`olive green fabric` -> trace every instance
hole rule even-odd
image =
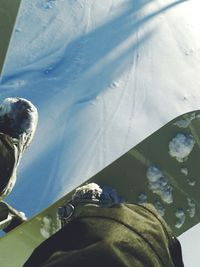
[[[43,243],[34,251],[32,255],[26,263],[24,267],[76,267],[90,266],[101,267],[121,266],[132,267],[139,267],[143,266],[154,267],[173,267],[174,265],[170,255],[169,248],[172,241],[172,237],[171,232],[163,220],[156,213],[151,205],[143,206],[128,204],[116,204],[109,208],[96,207],[88,205],[76,207],[72,220],[63,228]]]

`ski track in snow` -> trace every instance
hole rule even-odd
[[[68,92],[72,98],[74,94],[69,92],[69,89],[74,87],[78,88],[77,95],[79,99],[75,104],[84,105],[91,102],[92,100],[93,104],[98,106],[98,102],[100,103],[96,110],[102,115],[102,119],[100,121],[99,129],[97,129],[98,135],[96,135],[96,130],[91,135],[88,139],[88,144],[94,141],[95,135],[97,142],[102,139],[102,143],[100,142],[98,146],[100,148],[106,144],[109,151],[105,148],[101,150],[99,149],[101,159],[100,168],[102,168],[105,163],[107,164],[110,160],[115,158],[108,156],[106,158],[106,154],[113,155],[109,150],[113,148],[110,144],[111,129],[114,127],[114,122],[116,122],[120,113],[123,112],[125,102],[130,98],[130,102],[129,112],[127,112],[127,120],[126,127],[128,130],[124,131],[125,134],[120,143],[121,148],[118,145],[118,150],[120,154],[130,147],[130,143],[135,143],[130,139],[134,140],[134,135],[132,134],[137,128],[137,123],[138,119],[135,117],[139,110],[142,110],[142,105],[138,104],[141,100],[136,95],[140,96],[141,92],[138,92],[139,86],[139,82],[137,80],[141,73],[137,66],[138,54],[137,50],[140,44],[138,38],[138,31],[140,27],[138,25],[138,15],[135,20],[136,25],[133,31],[136,36],[133,40],[135,43],[136,49],[132,48],[131,57],[127,62],[126,71],[122,76],[121,85],[115,91],[117,97],[115,102],[111,105],[111,101],[104,101],[107,97],[106,92],[108,92],[110,84],[112,85],[113,81],[107,85],[108,90],[103,93],[97,93],[97,99],[92,99],[93,95],[89,92],[88,98],[87,95],[88,93],[86,89],[86,96],[80,92],[80,86],[84,87],[81,82],[82,77],[87,67],[90,67],[89,56],[96,56],[100,59],[101,54],[97,55],[88,53],[90,51],[90,47],[95,48],[94,44],[89,41],[90,35],[87,35],[94,29],[91,21],[95,21],[92,16],[91,7],[95,5],[93,1],[82,1],[82,8],[83,18],[81,23],[85,25],[85,31],[84,35],[88,36],[88,37],[80,39],[78,46],[70,63],[71,67],[67,66],[67,72],[64,68],[63,71],[68,79],[67,84]],[[43,31],[36,35],[34,34],[29,41],[29,44],[35,46],[43,34]],[[17,94],[20,88],[25,88],[25,84],[18,82],[18,86],[16,89],[17,81],[10,82]],[[126,11],[120,19],[122,22],[127,23],[127,19],[131,19],[131,11]],[[51,32],[52,26],[55,22],[54,15],[49,28],[45,26],[45,35],[48,35],[48,30]],[[50,68],[48,74],[49,80],[54,74],[54,66],[52,70]],[[60,98],[62,97],[62,93],[58,93],[57,100],[53,98],[52,101],[56,101],[60,102]],[[117,36],[113,41],[118,44],[122,37]],[[117,20],[114,19],[113,26],[117,26],[120,25]],[[88,153],[88,157],[90,157],[85,145],[85,149],[80,154]],[[91,156],[92,158],[95,154],[95,150],[97,145],[96,144]],[[110,4],[110,9],[113,10],[113,0]],[[98,101],[98,97],[103,98],[102,102]],[[136,129],[131,129],[134,123]],[[26,83],[31,81],[29,76],[26,77],[29,79]],[[47,86],[48,78],[47,81],[43,86]],[[134,15],[134,7],[131,6]],[[138,6],[138,10],[140,11],[141,6]],[[66,129],[64,132],[68,132],[66,124]],[[39,45],[39,50],[43,49]],[[2,86],[6,89],[6,84]],[[74,15],[76,14],[76,10],[74,10]],[[100,29],[100,35],[103,35]],[[74,105],[72,99],[72,108]],[[55,8],[54,4],[51,9]],[[63,95],[67,97],[67,93]],[[109,11],[107,16],[110,16]],[[137,104],[137,111],[136,108],[136,102]],[[82,100],[82,95],[84,96]]]
[[[135,53],[133,53],[133,57],[131,65],[130,63],[129,78],[128,78],[130,85],[131,83],[133,87],[132,89],[132,93],[130,98],[132,99],[132,103],[130,111],[128,121],[129,119],[129,123],[127,129],[127,135],[126,135],[123,149],[124,151],[128,148],[127,144],[130,137],[129,136],[131,132],[131,128],[133,125],[133,121],[135,120],[136,110],[136,104],[137,102],[141,102],[141,99],[138,99],[137,96],[137,92],[138,88],[137,83],[137,74],[138,60],[139,54],[138,49],[138,32],[135,34],[137,35],[136,40],[137,45],[135,46],[137,47]]]
[[[58,1],[34,0],[24,2],[9,54],[5,71],[5,77],[0,85],[1,95],[1,100],[9,95],[26,97],[33,101],[39,109],[40,117],[38,131],[32,145],[23,159],[18,174],[18,181],[14,190],[8,199],[11,204],[31,215],[46,207],[61,195],[70,190],[104,167],[151,133],[176,116],[188,111],[199,108],[200,99],[199,88],[200,84],[199,77],[200,66],[199,29],[198,1],[175,1],[171,0],[161,1],[141,0],[143,1],[117,0],[98,1],[92,0],[62,0]],[[180,219],[178,226],[183,222],[184,216],[180,211],[177,218]],[[194,210],[193,203],[189,202],[192,208],[188,211],[192,217]],[[190,261],[186,266],[195,267]],[[37,202],[34,197],[37,191]]]

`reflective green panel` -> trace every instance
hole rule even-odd
[[[3,66],[8,48],[12,33],[15,23],[20,4],[21,0],[0,0],[0,73],[2,72]]]

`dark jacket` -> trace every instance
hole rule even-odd
[[[54,235],[40,245],[33,253],[23,267],[91,267],[113,267],[141,267],[145,266],[150,267],[165,267],[184,266],[174,264],[172,257],[174,242],[177,240],[173,238],[170,230],[162,218],[157,215],[151,205],[142,206],[129,204],[116,204],[109,208],[89,206],[78,206],[72,220],[63,228]],[[181,265],[182,259],[176,259]]]
[[[5,134],[1,133],[0,134],[0,185],[0,200],[1,200],[10,193],[16,181],[16,170],[19,163],[21,152],[21,146],[17,140],[12,138]]]

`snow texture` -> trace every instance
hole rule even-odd
[[[187,212],[188,212],[190,217],[193,218],[195,216],[196,210],[196,205],[192,199],[188,198],[187,199],[189,208],[188,208]]]
[[[94,183],[90,183],[90,184],[85,185],[77,188],[72,198],[72,200],[77,201],[81,201],[83,199],[89,199],[99,201],[99,199],[101,196],[103,190],[102,190],[98,184]]]
[[[185,134],[179,133],[170,141],[169,146],[169,153],[171,157],[175,157],[177,161],[182,162],[186,161],[194,146],[195,142],[195,141],[192,135],[190,134]]]
[[[138,196],[138,204],[142,205],[143,204],[147,203],[147,197],[144,193],[140,193]]]
[[[188,185],[193,186],[195,186],[196,182],[196,181],[188,177],[188,175],[189,173],[187,168],[181,168],[181,172],[186,178]]]
[[[99,1],[87,0],[32,0],[22,2],[21,11],[13,37],[0,86],[1,100],[10,96],[18,96],[30,99],[39,109],[39,126],[32,144],[22,160],[18,174],[17,184],[7,201],[20,210],[24,210],[28,216],[32,216],[49,205],[64,194],[78,186],[173,118],[189,111],[199,109],[200,97],[200,83],[199,79],[200,67],[199,31],[200,27],[199,1],[155,0],[143,0],[139,1],[125,0],[103,0]],[[187,234],[181,240],[184,245],[185,265],[189,267],[195,267],[199,265],[198,227],[191,236]],[[191,248],[196,251],[197,259],[191,253]]]
[[[186,168],[181,168],[181,173],[186,176],[188,175],[188,169]]]
[[[154,166],[150,166],[147,170],[147,171],[146,175],[149,183],[149,188],[152,192],[157,194],[161,197],[162,201],[168,204],[172,203],[173,201],[172,191],[173,189],[168,180],[162,172],[161,170]]]
[[[191,115],[184,119],[181,119],[173,124],[177,125],[179,128],[187,128],[195,118],[199,118],[200,114],[199,112],[195,112],[191,114]]]
[[[51,216],[47,215],[48,216],[43,217],[41,226],[40,231],[41,234],[43,238],[47,239],[48,238],[54,233],[56,232],[56,228],[54,224],[53,225],[53,220]]]
[[[22,217],[23,220],[27,220],[27,218],[25,214],[26,213],[19,211],[21,212],[19,212],[21,217]]]
[[[49,9],[55,7],[56,5],[57,0],[40,0],[39,3],[40,6],[45,9]]]
[[[196,183],[195,180],[193,180],[189,178],[188,177],[187,181],[190,186],[195,186]]]
[[[186,217],[185,213],[183,209],[177,209],[176,213],[175,214],[175,215],[177,219],[177,221],[175,225],[176,228],[181,228],[183,225],[185,221]]]
[[[158,201],[157,200],[154,204],[154,206],[159,214],[162,216],[166,215],[165,214],[165,209],[162,204]]]

